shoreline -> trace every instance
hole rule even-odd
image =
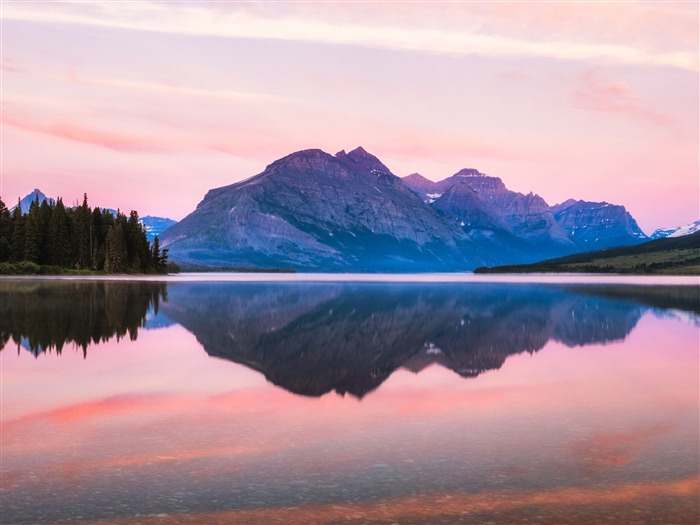
[[[636,275],[571,273],[567,274],[553,273],[537,274],[501,274],[447,273],[398,274],[322,273],[228,273],[218,272],[198,273],[158,274],[84,275],[1,275],[0,281],[54,280],[69,281],[122,281],[167,282],[172,283],[183,282],[298,283],[410,283],[457,284],[464,283],[541,284],[607,284],[700,286],[700,275]]]

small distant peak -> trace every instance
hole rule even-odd
[[[454,176],[459,177],[486,177],[486,174],[480,172],[476,169],[472,168],[463,168],[454,175]]]
[[[336,154],[336,158],[352,169],[356,169],[359,168],[369,173],[384,173],[389,174],[392,172],[376,157],[368,152],[360,146],[347,153],[343,150],[342,150]]]
[[[570,206],[584,201],[577,200],[572,198],[570,199],[569,199],[558,205],[561,206]]]
[[[361,146],[359,146],[353,150],[348,154],[349,156],[356,155],[361,155],[365,156],[369,155],[372,156]]]
[[[404,180],[409,181],[413,181],[428,182],[433,183],[433,181],[431,181],[425,177],[420,174],[416,172],[403,177]]]
[[[365,149],[360,146],[351,151],[347,153],[347,157],[352,160],[356,162],[365,162],[369,161],[374,162],[379,162],[379,159],[375,156],[366,151]]]
[[[562,211],[578,204],[583,201],[581,201],[571,198],[559,203],[551,206],[550,208],[553,213],[558,213]]]

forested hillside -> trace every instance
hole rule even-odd
[[[11,212],[0,199],[0,273],[59,273],[63,269],[103,272],[110,274],[125,273],[165,273],[167,264],[167,250],[160,250],[158,237],[151,245],[147,239],[145,230],[136,211],[132,211],[128,217],[119,211],[115,216],[98,208],[92,209],[89,205],[85,194],[82,205],[73,208],[65,206],[60,198],[53,202],[35,200],[24,215],[19,205]]]

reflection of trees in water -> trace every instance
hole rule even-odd
[[[15,281],[0,283],[0,349],[4,349],[10,339],[17,345],[24,344],[36,355],[44,351],[55,351],[60,354],[66,343],[82,348],[85,354],[90,344],[107,341],[115,336],[118,340],[128,335],[132,341],[137,338],[139,328],[144,326],[146,315],[151,306],[157,314],[160,302],[166,299],[166,283],[98,281]]]

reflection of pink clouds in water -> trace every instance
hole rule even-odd
[[[659,501],[667,509],[665,515],[669,523],[690,523],[687,518],[697,514],[697,505],[694,513],[692,500],[700,488],[697,476],[672,481],[660,482],[607,484],[596,488],[575,487],[536,491],[497,490],[481,493],[451,492],[401,498],[383,499],[370,503],[350,503],[210,512],[193,512],[140,516],[137,521],[142,525],[199,524],[283,524],[352,524],[365,523],[369,520],[383,523],[392,521],[419,524],[443,523],[448,520],[470,523],[483,523],[483,513],[510,522],[533,521],[540,524],[553,525],[568,523],[575,525],[589,524],[592,514],[588,508],[594,507],[616,516],[628,523],[641,523],[636,507]],[[110,519],[85,521],[91,525],[124,525],[133,523],[134,517],[123,519]]]
[[[115,473],[140,479],[195,477],[202,484],[238,486],[250,480],[287,490],[298,479],[318,482],[317,490],[331,492],[332,481],[381,465],[400,479],[452,479],[470,471],[485,483],[508,482],[510,486],[474,492],[446,491],[415,496],[382,497],[378,502],[339,502],[340,507],[303,505],[295,511],[272,509],[173,514],[161,523],[309,523],[336,523],[354,519],[406,519],[411,515],[427,524],[438,516],[460,516],[462,512],[511,512],[524,517],[532,505],[557,513],[573,507],[629,505],[674,497],[684,510],[697,487],[697,477],[682,477],[687,459],[673,454],[673,444],[698,435],[691,422],[697,413],[697,327],[645,316],[625,342],[571,349],[552,343],[533,355],[525,353],[509,358],[501,368],[468,380],[435,364],[417,374],[401,369],[362,400],[330,394],[317,398],[304,398],[265,383],[261,375],[224,360],[208,358],[189,334],[177,326],[141,333],[137,341],[112,342],[91,347],[85,360],[79,353],[33,357],[1,352],[3,371],[11,381],[3,386],[3,408],[10,407],[3,423],[3,473],[9,491],[35,490],[37,481],[28,476],[28,466],[42,471],[42,483],[95,483],[106,487]],[[634,465],[639,460],[662,464],[677,475],[664,483],[639,472]],[[25,389],[40,381],[43,387],[41,403]],[[609,478],[611,472],[622,473],[637,481],[622,484]],[[558,487],[556,478],[570,479],[575,487]],[[527,487],[535,479],[548,485],[536,490]],[[94,523],[128,523],[117,519]],[[400,480],[395,489],[404,494]],[[264,477],[275,471],[275,480]]]
[[[658,437],[673,430],[673,424],[656,424],[648,427],[619,432],[609,432],[594,434],[585,437],[571,447],[571,453],[573,458],[582,465],[584,473],[589,476],[599,476],[602,471],[613,468],[621,468],[633,461],[641,453],[653,446],[653,441]]]

